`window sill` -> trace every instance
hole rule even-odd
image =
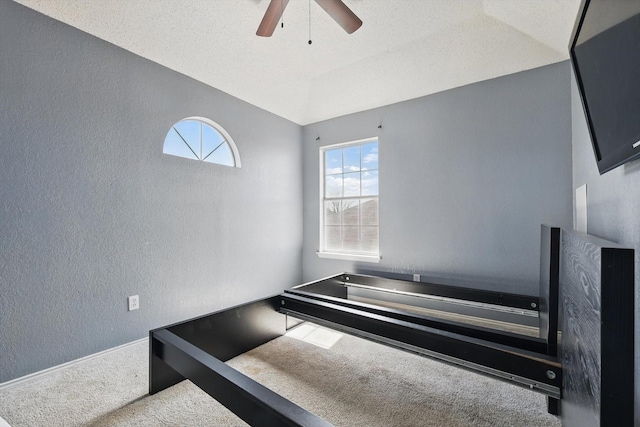
[[[373,255],[351,254],[344,253],[322,252],[316,252],[319,258],[334,259],[353,261],[367,262],[372,263],[379,263],[381,257],[378,255]]]

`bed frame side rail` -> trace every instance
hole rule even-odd
[[[280,299],[275,296],[251,302],[150,331],[149,380],[149,393],[154,394],[187,378],[168,365],[163,358],[164,347],[155,337],[158,332],[165,330],[201,349],[205,352],[224,362],[263,344],[286,333],[288,320],[286,316],[277,312],[277,305]]]
[[[401,293],[416,296],[447,298],[453,300],[462,300],[477,303],[508,307],[523,310],[537,311],[540,299],[536,296],[515,294],[511,293],[470,288],[451,285],[445,285],[420,281],[420,282],[359,274],[342,273],[341,277],[345,286],[359,287],[382,291]]]
[[[160,329],[151,333],[151,339],[160,359],[183,377],[188,379],[250,425],[261,427],[299,426],[318,427],[331,427],[330,423],[309,412],[227,365],[222,361],[211,355],[166,329]]]
[[[285,294],[292,294],[310,299],[328,302],[345,307],[349,307],[365,311],[370,313],[389,317],[420,325],[464,335],[539,353],[546,354],[547,344],[545,340],[541,338],[524,336],[517,334],[454,321],[445,320],[386,307],[367,303],[338,298],[297,290],[285,290]]]
[[[312,322],[401,349],[437,359],[531,389],[555,398],[559,398],[562,381],[562,367],[557,358],[479,339],[436,329],[353,308],[285,293],[280,296],[281,300],[279,307],[281,313]]]

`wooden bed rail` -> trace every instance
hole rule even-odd
[[[156,348],[154,338],[157,332],[166,330],[224,362],[263,344],[286,333],[287,325],[287,320],[285,316],[277,312],[278,299],[274,297],[247,303],[150,331],[150,372],[149,390],[150,394],[156,393],[185,379],[185,377],[173,369],[162,358],[161,347]]]
[[[284,295],[295,295],[309,299],[328,302],[339,306],[355,308],[364,312],[375,314],[440,330],[489,341],[547,355],[547,342],[544,338],[526,336],[510,332],[459,322],[446,320],[419,314],[373,304],[316,294],[311,292],[296,289],[285,291]]]
[[[280,312],[305,320],[411,352],[436,359],[522,386],[555,398],[559,398],[562,381],[562,367],[557,358],[538,353],[425,326],[415,323],[336,304],[286,293],[281,295]]]
[[[261,427],[330,427],[332,424],[309,412],[227,365],[223,362],[199,348],[165,329],[155,331],[151,335],[152,345],[156,350],[158,358],[185,378],[188,379],[250,425]]]
[[[513,309],[532,311],[538,311],[540,303],[538,296],[523,295],[455,286],[382,277],[360,274],[343,273],[316,281],[303,284],[291,289],[294,290],[302,288],[325,295],[345,298],[347,294],[346,287],[360,287],[364,289],[373,289],[377,291],[434,299],[446,299],[458,302],[465,302],[507,307]]]

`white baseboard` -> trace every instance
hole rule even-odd
[[[128,347],[148,341],[148,337],[146,337],[141,339],[115,347],[96,353],[62,364],[18,378],[2,383],[0,383],[0,390],[6,390],[12,388],[29,381],[49,375],[55,372],[61,371],[96,358],[104,356],[110,353],[124,349]],[[0,418],[0,427],[10,427],[5,421]]]
[[[0,418],[0,427],[11,427],[1,416]]]

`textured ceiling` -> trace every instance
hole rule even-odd
[[[308,0],[291,0],[284,14],[284,28],[277,27],[272,38],[256,37],[255,32],[270,0],[14,0],[22,4],[283,117],[302,125],[426,95],[455,87],[561,61],[567,59],[569,39],[581,0],[343,0],[365,22],[358,31],[348,36],[315,2]],[[313,43],[308,45],[310,31]]]

